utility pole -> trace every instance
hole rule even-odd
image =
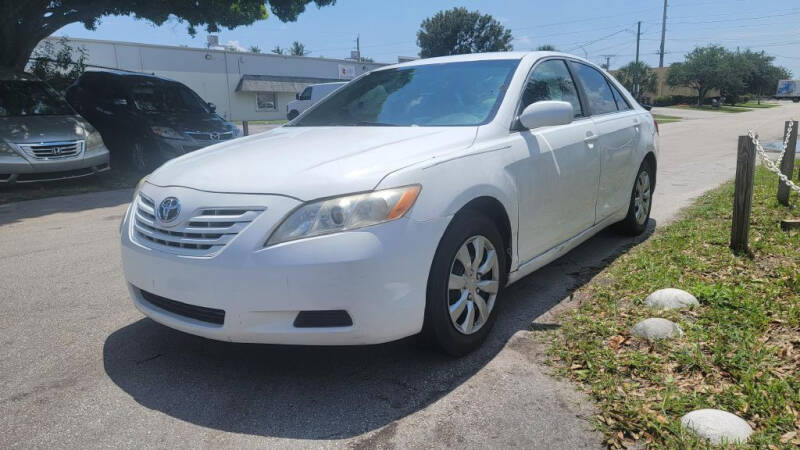
[[[606,70],[610,70],[610,58],[615,56],[617,55],[599,55],[603,58],[605,58],[605,64],[601,66]]]
[[[661,41],[659,55],[660,55],[659,60],[659,68],[663,68],[664,61],[665,47],[665,36],[666,22],[667,12],[668,0],[664,0],[663,13],[662,20]]]
[[[359,57],[359,61],[361,57],[360,50],[360,34],[357,35],[356,44],[357,50]]]
[[[638,101],[639,95],[639,54],[640,46],[641,24],[641,20],[637,24],[637,30],[636,51],[635,58],[634,81],[633,79],[634,85],[634,96]]]

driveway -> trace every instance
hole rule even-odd
[[[540,331],[558,326],[551,315],[556,309],[573,306],[570,293],[639,241],[622,238],[607,231],[509,288],[489,341],[478,352],[457,360],[419,349],[408,340],[379,346],[322,348],[233,344],[210,341],[176,332],[146,319],[132,306],[124,286],[119,259],[118,226],[132,192],[114,191],[0,205],[0,301],[5,309],[0,318],[0,447],[102,447],[366,447],[602,448],[602,436],[592,431],[589,421],[592,411],[590,401],[571,385],[549,376],[538,338]],[[724,115],[662,125],[662,149],[651,229],[668,221],[695,196],[733,176],[737,135],[750,126],[772,139],[779,138],[785,118],[800,115],[800,105],[787,104],[778,108]]]

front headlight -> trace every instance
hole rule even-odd
[[[88,136],[85,141],[86,149],[89,150],[105,145],[99,132],[93,130]]]
[[[177,132],[173,129],[168,127],[151,126],[151,131],[158,136],[165,138],[172,139],[183,139],[183,136]]]
[[[418,185],[388,189],[366,193],[345,196],[308,203],[301,206],[288,215],[267,241],[265,247],[288,241],[304,238],[355,229],[390,221],[403,217],[413,205],[421,189]]]

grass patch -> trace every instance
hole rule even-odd
[[[675,105],[676,108],[689,109],[708,111],[720,112],[731,113],[737,113],[751,111],[751,109],[747,107],[723,105],[719,107],[715,108],[710,105],[703,105],[699,106],[695,105]]]
[[[653,119],[660,124],[664,124],[669,123],[681,121],[682,119],[681,117],[668,115],[657,114],[653,114]]]
[[[133,188],[143,175],[123,170],[113,169],[104,173],[80,178],[58,181],[16,184],[5,186],[0,186],[0,205],[14,202],[52,197],[129,188]]]
[[[736,256],[728,249],[733,189],[731,182],[701,197],[678,221],[657,231],[653,237],[619,258],[576,294],[586,301],[561,317],[562,328],[551,332],[551,359],[559,372],[580,383],[598,404],[601,411],[595,425],[607,435],[609,446],[625,446],[636,442],[658,448],[692,448],[707,445],[681,432],[680,417],[694,409],[717,408],[739,415],[751,423],[755,431],[747,445],[759,448],[796,448],[800,443],[800,416],[800,232],[781,232],[779,219],[800,216],[800,202],[794,194],[792,208],[780,207],[775,200],[776,176],[759,167],[756,173],[750,235],[752,256]],[[651,291],[666,287],[682,288],[696,295],[702,306],[678,312],[647,311],[642,302]],[[663,317],[677,322],[686,333],[679,339],[652,343],[631,336],[629,331],[636,322],[648,317]]]
[[[750,101],[752,102],[748,102],[740,104],[734,105],[738,107],[751,108],[759,109],[772,108],[776,107],[781,105],[775,103],[771,103],[763,102],[760,104],[754,101]]]

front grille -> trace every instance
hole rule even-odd
[[[140,193],[136,200],[136,207],[133,222],[134,233],[137,242],[148,247],[176,254],[190,256],[211,256],[220,250],[261,213],[264,209],[220,208],[202,208],[197,210],[193,216],[174,227],[167,228],[161,225],[155,215],[155,201]]]
[[[207,141],[224,141],[229,140],[233,138],[233,131],[223,132],[198,132],[186,132],[186,134],[196,140]]]
[[[15,144],[24,152],[29,156],[41,160],[49,160],[74,158],[80,156],[83,152],[85,144],[83,140],[76,140],[74,141],[44,142],[33,144]]]
[[[152,305],[163,310],[185,317],[213,324],[220,325],[224,323],[225,314],[224,310],[198,306],[192,305],[169,299],[157,295],[143,290],[139,290],[143,298]]]

